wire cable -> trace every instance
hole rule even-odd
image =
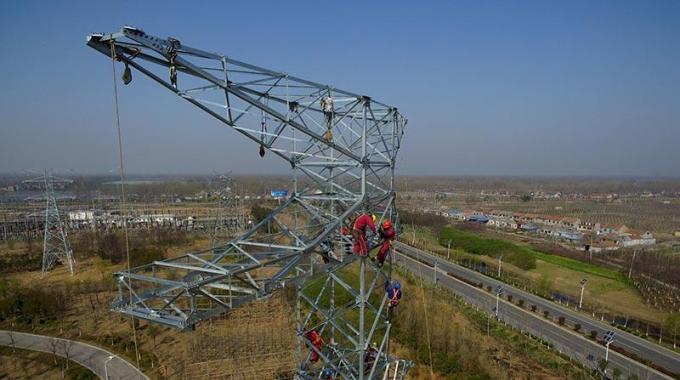
[[[125,188],[125,172],[123,154],[122,135],[120,121],[119,100],[117,87],[115,62],[116,58],[114,41],[112,39],[111,44],[112,74],[114,95],[116,124],[118,143],[119,165],[121,192],[120,213],[123,220],[123,226],[125,243],[127,272],[130,272],[130,259],[129,238],[127,224],[126,189]],[[140,367],[140,357],[138,347],[136,329],[134,317],[131,317],[131,322],[135,352],[136,363],[138,368]],[[131,280],[128,276],[128,282],[129,296],[131,301],[133,296],[131,282]]]
[[[422,298],[425,323],[427,339],[429,359],[430,375],[430,379],[434,379],[433,363],[431,341],[431,335],[427,310],[428,307],[425,295],[423,280],[424,276],[423,271],[423,266],[418,264],[419,272],[419,282],[420,290]],[[436,264],[433,270],[437,271],[436,270]],[[436,283],[434,285],[436,288]],[[436,273],[435,271],[435,277]]]

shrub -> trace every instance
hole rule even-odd
[[[125,243],[123,235],[121,233],[111,232],[107,232],[100,236],[97,242],[97,255],[104,259],[111,261],[112,264],[117,264],[123,261],[124,257],[124,253]]]
[[[582,324],[576,323],[574,326],[574,330],[578,332],[580,331],[582,326],[580,325]]]
[[[66,309],[66,301],[67,297],[64,291],[60,288],[45,288],[41,286],[31,286],[33,287],[20,286],[16,281],[10,281],[4,280],[0,282],[0,319],[5,319],[13,317],[19,318],[19,321],[30,322],[36,319],[51,319],[55,318]]]
[[[165,255],[163,250],[157,247],[149,246],[135,247],[130,250],[130,263],[131,267],[135,267],[148,264],[154,261],[161,260],[165,259]]]
[[[447,245],[450,239],[456,247],[469,253],[489,256],[494,258],[503,255],[505,261],[526,270],[533,269],[536,267],[536,261],[532,251],[528,248],[520,246],[510,242],[498,239],[486,238],[460,229],[446,226],[441,230],[439,242],[443,246]]]
[[[443,227],[448,224],[448,219],[440,215],[429,214],[420,212],[400,211],[399,216],[400,221],[401,225],[408,224],[417,225],[427,227],[429,227],[436,236],[441,232]]]

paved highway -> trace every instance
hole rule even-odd
[[[504,288],[504,297],[512,294],[515,301],[521,299],[525,300],[525,308],[535,304],[539,309],[535,313],[502,299],[499,308],[499,318],[521,331],[527,331],[552,343],[555,348],[576,360],[594,368],[598,359],[605,356],[605,347],[591,340],[567,327],[563,327],[553,322],[554,318],[564,315],[566,324],[572,326],[576,323],[580,323],[584,332],[596,330],[600,339],[608,329],[616,331],[616,338],[612,346],[618,346],[667,369],[680,374],[680,355],[646,340],[620,330],[584,315],[481,274],[445,260],[433,254],[396,242],[395,247],[398,253],[396,257],[397,263],[403,266],[413,273],[433,281],[435,273],[433,268],[436,260],[437,266],[437,283],[453,291],[471,303],[491,313],[496,304],[495,289],[493,294],[460,280],[454,276],[495,288],[499,285]],[[609,355],[610,365],[619,367],[624,375],[636,374],[641,379],[668,379],[672,378],[610,349]],[[551,320],[543,317],[543,310],[549,311]]]
[[[67,357],[71,360],[80,364],[90,370],[102,379],[105,379],[105,373],[108,372],[108,379],[114,380],[148,380],[148,377],[131,364],[124,359],[112,353],[98,347],[93,346],[86,343],[47,336],[3,330],[0,330],[0,345],[50,353],[54,352],[61,357]],[[104,366],[110,356],[114,357],[106,363],[106,371]]]

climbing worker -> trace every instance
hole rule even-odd
[[[333,99],[329,94],[329,96],[322,98],[321,97],[320,104],[321,108],[328,121],[332,118],[333,108]]]
[[[355,221],[353,226],[352,235],[354,240],[353,253],[360,256],[366,256],[368,253],[368,248],[366,236],[367,234],[367,228],[371,230],[374,235],[377,233],[375,225],[376,216],[368,213],[366,213],[359,216]]]
[[[324,264],[328,264],[329,263],[331,258],[335,258],[333,254],[333,245],[331,241],[327,239],[322,242],[319,246],[320,251],[321,251],[320,255],[322,258]]]
[[[396,232],[392,223],[389,219],[384,220],[379,229],[378,233],[381,239],[380,247],[375,261],[380,268],[384,263],[386,256],[389,251],[391,247],[391,241],[395,239],[396,235]]]
[[[325,380],[333,380],[334,370],[331,368],[324,368],[320,375],[320,379]]]
[[[401,285],[399,281],[395,281],[392,283],[386,280],[385,285],[385,291],[386,291],[389,303],[389,308],[391,309],[397,306],[402,296]]]
[[[310,330],[306,335],[306,337],[310,342],[316,349],[311,351],[311,356],[310,361],[315,364],[319,359],[319,355],[316,350],[321,351],[322,345],[323,347],[324,342],[320,334],[315,330]]]
[[[344,225],[341,228],[341,233],[342,237],[341,238],[343,242],[343,247],[344,253],[348,255],[353,253],[352,252],[352,238],[350,228]]]
[[[378,356],[378,351],[374,342],[371,346],[369,346],[365,352],[364,363],[364,373],[365,375],[369,374]]]
[[[330,95],[327,97],[321,98],[320,102],[320,106],[325,116],[325,120],[327,125],[327,129],[324,135],[324,139],[329,142],[332,142],[333,138],[332,131],[333,107],[333,99]]]

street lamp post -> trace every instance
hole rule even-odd
[[[582,306],[584,292],[585,286],[588,281],[588,280],[584,278],[579,283],[579,284],[581,288],[579,303],[579,310],[581,310]]]
[[[503,293],[503,289],[499,284],[496,289],[496,301],[495,314],[496,318],[498,318],[499,310],[499,299],[500,297]]]
[[[609,347],[612,342],[614,341],[615,333],[616,332],[611,331],[607,331],[605,334],[604,338],[606,349],[605,358],[605,362],[608,362]]]
[[[501,275],[501,271],[502,259],[503,255],[500,255],[498,258],[498,276],[500,279]]]
[[[451,243],[451,239],[448,240],[447,249],[447,260],[450,260],[450,253]]]
[[[109,361],[110,361],[115,357],[111,355],[110,355],[104,363],[104,370],[105,374],[104,378],[105,380],[109,380],[107,365]]]
[[[435,258],[433,272],[434,279],[433,277],[434,284],[436,287],[437,283],[437,277],[438,263],[436,259]]]

